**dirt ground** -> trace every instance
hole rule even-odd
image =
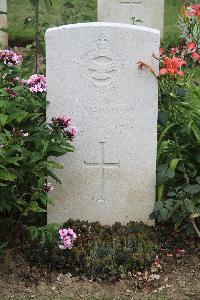
[[[41,299],[76,300],[80,299],[93,300],[109,300],[120,299],[157,300],[163,300],[170,299],[183,300],[192,299],[196,300],[200,299],[200,246],[186,250],[180,249],[170,253],[163,253],[161,260],[157,259],[151,269],[142,273],[138,272],[134,274],[130,274],[130,280],[122,279],[115,283],[97,282],[84,278],[73,277],[69,274],[61,274],[54,272],[49,272],[43,268],[31,267],[17,251],[8,251],[4,260],[0,262],[0,299]]]

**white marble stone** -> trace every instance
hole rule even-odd
[[[8,34],[6,32],[0,31],[0,46],[4,48],[6,48],[8,44]],[[5,14],[0,14],[0,28],[7,28],[7,15]],[[5,12],[7,12],[7,0],[0,0],[0,11]]]
[[[134,24],[132,19],[134,16],[136,20],[138,19],[142,20],[142,23],[138,22],[137,25],[141,25],[147,27],[159,29],[161,33],[161,37],[163,35],[164,17],[164,0],[98,0],[98,21],[103,22],[119,22],[123,23]]]
[[[71,115],[74,124],[79,130],[78,137],[74,140],[75,152],[62,157],[58,161],[64,164],[64,169],[57,173],[62,181],[62,185],[56,185],[55,190],[51,196],[55,199],[55,206],[49,205],[48,210],[48,222],[63,222],[70,218],[93,221],[99,221],[103,224],[112,224],[116,222],[142,221],[148,224],[153,224],[148,218],[153,209],[155,198],[156,168],[158,88],[156,78],[146,70],[139,71],[137,62],[141,60],[152,65],[158,71],[158,64],[151,54],[159,52],[159,30],[124,24],[108,23],[86,23],[58,27],[47,30],[46,35],[48,99],[50,103],[47,113],[48,120],[55,116],[62,115]]]

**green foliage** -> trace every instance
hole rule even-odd
[[[27,229],[29,233],[32,238],[32,239],[36,239],[40,240],[42,244],[47,244],[48,242],[52,242],[53,238],[53,236],[55,233],[56,230],[57,232],[60,226],[61,225],[55,224],[47,224],[49,225],[41,226],[42,227],[34,226],[29,226]]]
[[[160,222],[172,221],[176,227],[180,226],[182,223],[189,222],[192,214],[200,214],[200,159],[199,155],[200,145],[200,133],[199,129],[200,125],[200,87],[188,84],[184,86],[185,92],[180,94],[177,90],[177,85],[171,93],[166,97],[161,97],[161,103],[162,109],[168,116],[165,122],[159,121],[159,132],[157,166],[157,200],[152,216]]]
[[[62,168],[63,166],[53,161],[53,157],[58,157],[74,150],[70,140],[59,127],[52,123],[46,124],[46,105],[47,105],[45,92],[41,93],[31,93],[27,86],[22,86],[18,77],[19,72],[16,66],[8,66],[1,62],[0,69],[0,106],[1,110],[0,117],[0,217],[5,218],[12,215],[12,219],[25,218],[45,212],[47,203],[51,201],[45,191],[44,186],[47,182],[47,177],[51,177],[58,182],[60,181],[53,172],[54,169]]]
[[[198,225],[200,214],[200,157],[199,153],[200,149],[200,92],[199,79],[196,75],[195,68],[199,64],[191,57],[195,50],[197,57],[200,50],[199,46],[199,18],[189,16],[187,8],[183,8],[181,20],[182,40],[182,45],[178,48],[166,50],[160,60],[162,66],[166,56],[170,58],[175,57],[180,57],[186,61],[185,72],[178,75],[168,73],[159,77],[159,89],[160,93],[159,102],[158,131],[157,179],[157,201],[151,217],[156,219],[159,222],[169,222],[174,224],[176,229],[181,225],[191,232],[191,224],[199,237],[200,235],[197,224]],[[187,49],[187,42],[191,42],[194,47],[193,51]],[[197,2],[193,1],[187,1],[188,5]],[[173,49],[175,53],[171,54]]]
[[[68,0],[66,0],[62,2],[64,3],[63,4],[62,21],[60,21],[64,24],[76,23],[83,22],[91,22],[96,20],[95,16],[94,18],[94,13],[95,9],[94,9],[96,4],[94,0],[81,0],[83,1],[77,0],[72,1]]]
[[[4,243],[0,243],[0,258],[3,257],[7,246],[7,244],[5,241]]]
[[[126,277],[129,271],[132,272],[135,270],[143,270],[151,265],[152,262],[159,250],[159,236],[154,229],[143,224],[130,222],[127,226],[122,226],[119,222],[112,226],[102,226],[98,223],[92,223],[70,220],[63,225],[63,228],[73,228],[77,235],[77,240],[74,246],[71,250],[60,250],[58,232],[54,233],[52,240],[42,244],[37,239],[33,239],[23,244],[23,250],[28,260],[35,264],[43,265],[47,265],[52,268],[55,268],[63,272],[69,272],[75,275],[79,274],[84,274],[95,279],[102,279],[113,280],[121,277]]]

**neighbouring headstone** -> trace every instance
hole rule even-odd
[[[7,14],[3,14],[6,13],[7,13],[7,0],[0,0],[0,28],[7,28]],[[7,32],[4,32],[0,30],[0,47],[2,47],[6,48],[8,44],[8,36]]]
[[[146,26],[147,27],[159,29],[161,33],[161,37],[163,35],[164,17],[164,0],[98,0],[98,21],[103,22],[112,22],[133,24],[134,21],[138,25]],[[141,22],[136,20],[141,20]]]
[[[157,112],[158,92],[157,79],[147,70],[138,70],[137,61],[143,61],[151,65],[158,71],[158,63],[151,55],[159,52],[159,30],[124,24],[104,23],[86,23],[63,26],[46,30],[46,45],[47,81],[48,87],[47,98],[50,103],[47,113],[48,120],[59,115],[70,115],[79,132],[78,137],[74,140],[75,152],[62,157],[58,161],[64,164],[64,169],[57,173],[63,185],[57,185],[52,196],[55,201],[55,205],[48,205],[48,222],[64,222],[70,218],[93,221],[99,221],[103,224],[112,224],[116,222],[142,221],[148,224],[153,224],[148,218],[153,209],[155,198],[156,169],[157,129]]]

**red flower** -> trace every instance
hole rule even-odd
[[[188,42],[186,45],[186,49],[188,52],[192,52],[196,51],[197,47],[195,43],[193,42]]]
[[[189,6],[189,10],[188,15],[191,16],[196,16],[200,17],[200,4],[196,4]]]
[[[197,53],[197,52],[193,52],[192,51],[191,56],[192,59],[197,61],[200,62],[200,54]]]
[[[159,73],[161,75],[167,74],[172,75],[176,75],[184,76],[184,73],[179,69],[183,66],[186,65],[186,61],[179,59],[181,58],[174,57],[171,59],[167,57],[164,57],[164,68],[161,69]]]
[[[179,52],[179,48],[177,47],[173,48],[172,48],[170,52],[171,55],[174,55],[178,53]]]
[[[165,51],[165,49],[160,47],[160,52],[159,50],[160,54],[159,52],[160,56],[164,56],[163,55]]]

